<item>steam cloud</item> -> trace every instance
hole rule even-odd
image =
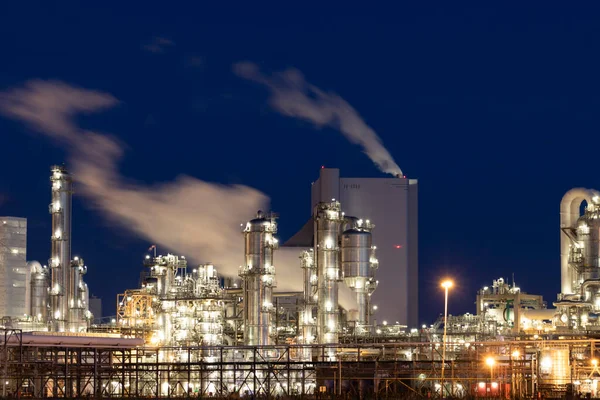
[[[267,209],[269,200],[265,195],[252,188],[238,185],[230,186],[209,183],[187,176],[182,176],[172,183],[149,186],[143,186],[126,180],[119,173],[117,165],[123,154],[122,146],[116,139],[109,136],[82,130],[74,122],[74,117],[79,113],[94,113],[115,106],[119,101],[109,94],[74,87],[61,82],[32,80],[26,83],[24,87],[0,94],[0,112],[7,116],[24,122],[37,131],[57,141],[68,151],[70,164],[76,177],[77,190],[88,198],[94,206],[103,211],[113,221],[149,240],[184,255],[197,262],[214,262],[223,275],[237,275],[237,268],[243,261],[243,241],[240,231],[240,224],[253,216],[258,209]]]
[[[243,263],[243,241],[240,231],[240,223],[249,219],[260,209],[268,209],[269,198],[253,188],[240,185],[229,186],[204,182],[188,176],[182,176],[172,183],[149,186],[144,186],[127,180],[119,174],[118,163],[123,155],[123,147],[117,139],[103,134],[83,130],[73,121],[78,114],[90,114],[111,108],[118,104],[118,100],[109,94],[76,87],[57,81],[30,80],[23,87],[0,93],[0,114],[23,122],[33,129],[54,140],[68,151],[70,164],[75,175],[78,192],[87,197],[91,204],[105,213],[110,220],[159,245],[186,256],[195,262],[214,262],[222,275],[237,276],[239,265]],[[300,291],[302,287],[301,269],[297,257],[292,264],[278,269],[277,280],[281,291]],[[342,294],[340,302],[344,308],[355,308],[353,300]]]
[[[240,77],[259,83],[267,87],[271,91],[270,105],[277,111],[284,115],[298,118],[312,122],[318,127],[329,126],[341,132],[350,142],[362,146],[363,150],[382,172],[396,175],[402,175],[402,171],[393,159],[374,130],[368,126],[355,109],[347,102],[337,94],[324,91],[307,82],[301,72],[295,69],[290,69],[274,74],[270,77],[263,75],[256,64],[249,62],[234,63],[233,72]]]

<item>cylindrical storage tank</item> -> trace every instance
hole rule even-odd
[[[360,277],[366,278],[370,276],[370,262],[372,242],[372,234],[369,232],[353,229],[345,231],[342,235],[341,248],[341,256],[343,273],[346,280],[353,278]]]
[[[341,244],[341,260],[344,279],[347,286],[355,293],[358,306],[358,322],[363,325],[368,323],[368,302],[367,287],[369,279],[373,277],[374,273],[371,267],[372,241],[372,236],[371,232],[354,229],[346,230],[342,235]]]
[[[36,261],[28,262],[28,266],[31,276],[30,286],[31,284],[31,302],[30,300],[31,307],[30,314],[36,321],[43,322],[47,322],[48,318],[49,281],[49,271],[47,267],[43,267],[40,263]]]

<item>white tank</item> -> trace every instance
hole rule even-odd
[[[372,243],[372,235],[370,230],[373,226],[363,229],[357,225],[343,232],[341,240],[341,260],[344,279],[347,286],[355,293],[358,306],[358,322],[362,325],[369,324],[369,315],[368,311],[369,303],[368,296],[371,292],[370,287],[373,281],[376,265]]]

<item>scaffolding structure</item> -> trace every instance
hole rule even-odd
[[[21,331],[6,328],[0,332],[0,360],[3,396],[16,396],[34,398],[56,397],[69,398],[93,397],[100,398],[170,398],[174,397],[191,398],[257,395],[266,398],[281,396],[308,398],[322,396],[375,396],[379,398],[416,397],[440,397],[441,343],[416,342],[335,346],[336,360],[332,361],[329,355],[333,344],[309,346],[312,359],[304,360],[299,355],[308,353],[303,345],[287,345],[256,347],[242,346],[150,348],[102,345],[32,345],[23,340]],[[589,339],[544,340],[532,338],[525,340],[447,344],[445,389],[455,397],[479,396],[483,397],[528,398],[541,394],[548,398],[563,396],[570,391],[587,390],[596,396],[596,389],[590,386],[599,365],[595,358],[598,341]]]

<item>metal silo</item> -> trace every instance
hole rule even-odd
[[[369,297],[375,287],[373,280],[377,266],[377,261],[375,258],[371,230],[374,226],[368,221],[357,220],[353,227],[343,232],[341,242],[341,260],[344,279],[346,284],[356,295],[358,307],[358,321],[360,325],[365,325],[369,324]]]

